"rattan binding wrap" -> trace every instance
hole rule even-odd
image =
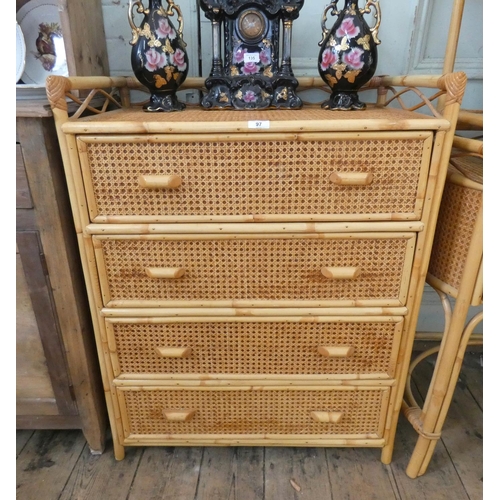
[[[482,159],[468,156],[464,156],[452,159],[458,168],[450,164],[448,170],[449,174],[445,185],[429,267],[429,275],[450,286],[446,291],[453,297],[457,296],[468,251],[472,243],[472,236],[478,213],[483,201],[482,180]],[[460,185],[452,175],[468,178],[473,182],[466,186]],[[433,281],[433,286],[440,286]]]
[[[113,142],[90,142],[81,147],[86,147],[96,213],[91,217],[134,216],[195,216],[206,213],[214,217],[257,214],[311,214],[310,219],[322,214],[355,214],[358,219],[366,214],[388,219],[393,213],[406,214],[402,218],[415,219],[420,208],[417,197],[422,158],[423,138],[356,140],[322,140],[280,141],[258,140],[240,141],[236,137],[234,141],[202,142],[164,142],[144,143],[135,141]],[[182,178],[182,185],[176,189],[145,190],[138,185],[137,177],[141,175],[175,174]],[[371,172],[374,176],[373,184],[366,186],[336,186],[328,179],[333,172]]]
[[[404,268],[412,253],[407,249],[415,244],[413,238],[389,235],[379,238],[368,237],[320,239],[292,238],[232,239],[169,240],[146,237],[139,239],[97,239],[103,258],[102,280],[106,280],[111,300],[161,301],[172,300],[235,300],[250,299],[273,300],[344,300],[383,299],[397,305],[406,292],[407,283],[402,280]],[[323,266],[360,267],[361,273],[357,278],[342,280],[328,279],[320,273]],[[186,273],[181,279],[151,279],[144,270],[149,267],[173,267],[186,269]]]
[[[334,322],[294,323],[273,321],[269,322],[190,322],[159,324],[137,323],[117,323],[112,325],[117,355],[121,373],[152,374],[247,374],[312,375],[331,374],[354,375],[385,374],[389,377],[393,376],[396,355],[401,333],[402,322]],[[326,358],[318,353],[318,346],[337,346],[353,346],[354,352],[350,357]],[[191,356],[184,358],[162,358],[155,349],[163,346],[192,348]]]
[[[369,435],[374,438],[381,437],[383,416],[382,409],[388,397],[389,389],[385,388],[346,390],[290,390],[284,388],[280,390],[258,390],[218,389],[206,390],[192,389],[123,391],[127,412],[130,434],[148,435],[205,434],[252,434],[305,435]],[[168,422],[162,412],[166,409],[196,409],[194,417],[190,422]],[[311,418],[310,411],[339,411],[343,413],[340,423],[318,423]]]

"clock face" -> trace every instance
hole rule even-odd
[[[244,11],[239,17],[238,22],[238,27],[240,34],[244,40],[249,43],[255,43],[261,41],[266,32],[266,21],[261,12],[252,9]]]

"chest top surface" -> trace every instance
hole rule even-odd
[[[70,119],[61,126],[64,133],[84,134],[107,133],[136,133],[140,134],[155,133],[175,134],[180,133],[196,134],[229,133],[318,132],[416,130],[447,130],[451,127],[448,120],[402,109],[372,106],[362,111],[353,111],[335,112],[324,110],[317,106],[310,105],[298,110],[247,110],[243,111],[225,110],[205,110],[196,106],[189,107],[184,111],[176,113],[148,113],[137,107],[123,108],[94,115]]]

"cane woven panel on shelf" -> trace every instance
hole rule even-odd
[[[316,375],[337,375],[337,377],[393,378],[403,321],[402,317],[383,317],[376,321],[369,318],[364,321],[354,320],[311,322],[262,321],[230,322],[213,321],[209,322],[175,322],[155,324],[145,323],[109,323],[108,327],[116,349],[114,361],[115,375],[126,374],[203,374],[218,375],[222,378],[235,374]],[[331,345],[333,338],[336,344],[352,348],[353,352],[349,357],[328,358],[321,354],[318,347]],[[172,358],[162,357],[159,351],[162,347],[191,349],[188,357]]]
[[[388,134],[368,139],[366,134],[358,140],[341,134],[323,134],[322,140],[242,140],[237,136],[229,136],[223,141],[205,142],[196,134],[181,142],[173,141],[167,136],[155,138],[160,142],[126,141],[106,142],[104,138],[84,138],[79,141],[83,168],[88,168],[91,186],[86,187],[93,219],[100,217],[127,216],[131,218],[173,216],[179,217],[209,215],[215,220],[230,216],[253,214],[279,215],[310,214],[312,220],[327,214],[328,221],[335,217],[365,219],[367,214],[376,219],[419,219],[422,201],[419,197],[426,174],[428,156],[430,149],[430,133],[407,133],[396,140]],[[174,189],[145,190],[138,182],[139,175],[171,175],[181,176],[182,184]],[[354,190],[350,186],[336,185],[330,178],[333,172],[365,172],[373,175],[373,182]]]
[[[146,113],[129,102],[133,79],[114,78],[105,80],[50,78],[47,87],[57,122],[95,327],[116,458],[123,459],[126,446],[163,445],[372,446],[382,448],[382,462],[391,462],[398,419],[441,193],[446,174],[446,159],[465,81],[461,73],[442,77],[383,77],[373,80],[379,98],[364,111],[336,113],[312,106],[286,111],[206,111],[189,106],[181,113]],[[70,118],[64,108],[76,88],[91,90],[120,109],[81,117],[87,102]],[[430,113],[421,113],[405,107],[395,87],[415,94]],[[121,91],[121,103],[104,91],[100,85]],[[441,96],[447,99],[439,112],[430,102]],[[433,98],[424,98],[417,85],[434,90]],[[251,125],[259,119],[269,127],[257,129]]]
[[[440,214],[438,219],[436,235],[429,267],[429,275],[435,278],[440,282],[447,285],[446,291],[452,296],[456,298],[458,293],[468,252],[471,247],[474,229],[483,199],[483,159],[469,155],[455,157],[450,161],[448,179],[444,188]],[[475,306],[482,303],[482,279],[476,284],[471,305]],[[463,182],[463,178],[468,180],[471,182]],[[461,178],[461,182],[456,181]]]

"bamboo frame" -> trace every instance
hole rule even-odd
[[[482,335],[473,335],[474,328],[482,321],[483,313],[479,312],[466,324],[467,313],[472,305],[482,304],[483,281],[483,248],[482,243],[483,211],[482,202],[474,226],[471,240],[458,289],[432,275],[427,275],[427,281],[436,291],[441,299],[445,321],[445,328],[438,347],[427,350],[414,360],[409,369],[403,404],[404,414],[417,432],[419,436],[406,470],[407,475],[411,478],[422,476],[426,472],[442,430],[458,379],[465,351],[469,345],[477,345],[482,343]],[[411,391],[410,382],[411,374],[420,361],[437,352],[438,355],[431,382],[422,409],[416,402]],[[443,67],[443,72],[452,72],[454,67],[465,0],[454,0]],[[457,117],[457,127],[461,130],[483,130],[483,118],[482,111],[460,110]],[[454,135],[453,146],[467,155],[483,157],[483,141]],[[470,189],[482,191],[482,185],[456,174],[448,175],[448,182]],[[456,298],[455,307],[451,307],[449,296]]]
[[[267,113],[244,112],[224,114],[224,119],[214,120],[215,112],[209,111],[201,124],[184,119],[195,111],[187,109],[185,114],[144,114],[130,102],[130,89],[139,89],[140,85],[133,77],[48,77],[47,94],[54,113],[84,270],[109,413],[116,459],[124,458],[124,445],[198,445],[209,444],[232,445],[244,444],[294,446],[376,446],[382,448],[382,461],[387,464],[391,460],[397,421],[403,398],[404,385],[409,367],[413,340],[447,165],[466,79],[462,72],[437,76],[420,76],[374,77],[364,90],[377,90],[377,100],[363,113],[325,114],[315,119],[312,107],[275,114],[268,132],[248,130],[248,120],[267,119]],[[331,215],[303,214],[277,218],[272,214],[240,216],[218,220],[209,214],[201,214],[188,218],[173,217],[159,222],[154,216],[142,218],[140,224],[123,217],[93,217],[97,212],[90,198],[92,189],[85,157],[85,143],[100,140],[101,133],[117,141],[129,136],[130,142],[186,140],[215,140],[226,141],[236,137],[246,140],[302,140],[306,137],[324,140],[342,136],[353,140],[417,136],[426,140],[422,155],[421,175],[417,190],[417,213],[410,217],[406,214],[375,214],[358,218],[352,215],[332,220]],[[95,242],[102,238],[236,238],[242,235],[246,238],[323,238],[329,233],[349,238],[359,234],[367,237],[382,233],[392,236],[402,233],[413,233],[414,242],[412,267],[404,273],[404,287],[408,288],[401,307],[378,306],[370,307],[358,300],[332,308],[327,302],[317,305],[312,297],[310,307],[297,307],[304,304],[290,303],[290,308],[271,301],[246,304],[235,302],[221,307],[215,301],[198,308],[188,301],[151,308],[137,300],[132,306],[116,301],[112,307],[104,307],[109,291],[102,287],[105,274]],[[276,317],[285,322],[352,321],[386,321],[403,323],[395,341],[394,377],[387,379],[373,373],[368,379],[345,376],[336,379],[327,375],[291,377],[250,376],[246,379],[227,374],[216,374],[207,381],[206,374],[163,374],[158,378],[148,374],[121,374],[112,328],[113,322],[144,322],[149,323],[199,321],[276,321]],[[252,388],[263,390],[279,387],[286,391],[313,388],[317,390],[359,390],[363,387],[387,391],[380,423],[380,436],[346,436],[342,438],[264,435],[260,436],[209,436],[131,435],[123,390],[157,390],[166,389],[221,390],[225,385],[225,390]],[[324,88],[324,82],[318,78],[298,79],[302,88]],[[421,102],[410,108],[403,103],[407,93],[418,96]],[[183,88],[202,88],[202,79],[187,79]],[[80,102],[74,94],[74,90],[91,90],[89,97]],[[69,117],[67,99],[73,101],[80,108]],[[100,110],[92,103],[96,95],[105,98]],[[435,89],[435,94],[428,98],[417,87]],[[430,115],[417,113],[423,107],[430,109]],[[96,116],[82,117],[84,111],[95,112]],[[121,104],[114,97],[116,91],[122,96]],[[122,108],[115,111],[107,110],[113,104]],[[391,104],[399,104],[401,109],[393,110]],[[124,116],[134,117],[122,122]]]
[[[482,321],[483,313],[479,312],[467,323],[467,315],[471,306],[482,304],[483,217],[481,204],[474,226],[473,232],[458,290],[430,275],[427,278],[427,282],[434,287],[442,302],[445,320],[445,330],[440,344],[437,348],[426,351],[414,362],[409,371],[403,406],[405,414],[419,435],[418,440],[407,467],[408,477],[415,478],[422,475],[426,472],[442,430],[458,379],[465,351],[470,344],[482,344],[482,337],[471,342],[470,338],[475,327]],[[419,362],[438,351],[438,356],[432,378],[422,410],[417,403],[411,392],[409,380],[412,372]],[[480,188],[477,183],[465,180],[460,182],[462,186],[476,189]],[[452,309],[448,296],[456,297],[455,305]],[[456,176],[448,178],[456,183]]]

